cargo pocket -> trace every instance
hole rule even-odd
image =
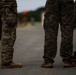
[[[14,27],[16,25],[17,21],[17,7],[15,6],[5,6],[4,9],[4,19],[5,23],[9,26],[7,27]]]

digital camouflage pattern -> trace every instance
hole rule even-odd
[[[2,1],[3,5],[3,9],[2,22],[2,32],[1,45],[1,64],[3,65],[4,64],[8,64],[12,61],[13,57],[13,51],[14,51],[13,47],[15,42],[16,37],[16,33],[17,19],[17,7],[16,0],[4,0]]]
[[[76,2],[75,0],[74,12],[75,19],[74,24],[75,22],[75,29],[76,27]]]
[[[74,10],[74,14],[75,20],[74,19],[75,30],[76,28],[76,0],[75,2]],[[74,54],[75,60],[76,58],[76,52],[75,50]]]
[[[2,1],[0,0],[0,39],[1,41],[2,29],[2,9],[3,5],[2,7]]]
[[[1,19],[2,15],[0,13],[0,39],[1,41],[2,29],[2,20]]]
[[[44,52],[44,56],[43,57],[45,61],[48,61],[52,63],[54,62],[54,59],[56,55],[57,51],[57,41],[58,31],[59,25],[60,23],[61,35],[61,41],[60,54],[63,59],[63,62],[67,62],[71,61],[71,58],[73,50],[73,37],[74,23],[73,25],[74,19],[74,4],[73,0],[47,0],[46,4],[45,8],[46,7],[45,17],[44,22],[45,38]]]

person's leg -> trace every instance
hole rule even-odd
[[[1,41],[2,31],[2,25],[1,14],[0,16],[0,39]]]
[[[75,65],[76,67],[76,51],[75,51],[73,56],[72,57],[72,61]]]
[[[63,62],[66,63],[72,63],[71,58],[72,58],[73,46],[73,29],[74,15],[74,4],[73,0],[64,0],[66,1],[63,0],[62,6],[61,11],[62,9],[61,13],[62,11],[61,16],[61,35],[62,37],[61,46],[60,50],[61,48],[60,53],[61,57],[63,58]],[[64,67],[70,67],[75,66],[71,64],[69,65],[64,65]]]
[[[3,7],[3,20],[2,29],[2,33],[1,46],[1,64],[2,68],[6,68],[4,67],[8,68],[6,67],[11,68],[18,68],[23,66],[21,64],[13,63],[13,53],[14,49],[13,48],[15,41],[16,37],[16,33],[17,19],[17,6],[15,1],[11,2],[13,1],[8,1],[10,2],[4,2],[5,5]],[[14,5],[9,5],[12,4]]]
[[[2,1],[0,1],[0,39],[1,41],[2,29],[2,17],[1,19],[2,15],[2,7],[3,9],[2,5]]]
[[[76,31],[76,3],[75,1],[74,12],[74,28]],[[73,62],[76,64],[76,51],[74,51],[74,53],[72,57]]]
[[[58,26],[59,20],[59,11],[57,3],[57,0],[53,1],[55,0],[47,0],[46,5],[46,9],[44,23],[45,39],[44,50],[44,56],[43,56],[45,63],[41,65],[43,66],[41,67],[50,67],[52,66],[48,66],[47,63],[49,63],[53,64],[54,63],[54,59],[56,55],[57,49],[57,40],[58,28],[59,24]]]

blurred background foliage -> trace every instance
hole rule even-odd
[[[24,21],[30,22],[33,18],[35,21],[36,22],[40,22],[41,20],[41,15],[43,11],[44,13],[45,9],[46,8],[42,7],[40,8],[36,9],[38,10],[32,11],[24,11],[20,13],[18,13],[18,20],[20,23]]]

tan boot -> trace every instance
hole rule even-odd
[[[75,65],[76,67],[76,52],[74,52],[74,55],[72,57],[72,61]]]
[[[66,68],[75,67],[75,64],[71,63],[64,63],[64,66],[62,67]]]
[[[44,68],[53,68],[53,63],[47,62],[48,63],[44,62],[45,63],[41,64],[41,67]]]
[[[2,69],[9,68],[21,68],[22,66],[22,64],[20,63],[16,63],[12,62],[8,65],[2,65],[1,67]]]

